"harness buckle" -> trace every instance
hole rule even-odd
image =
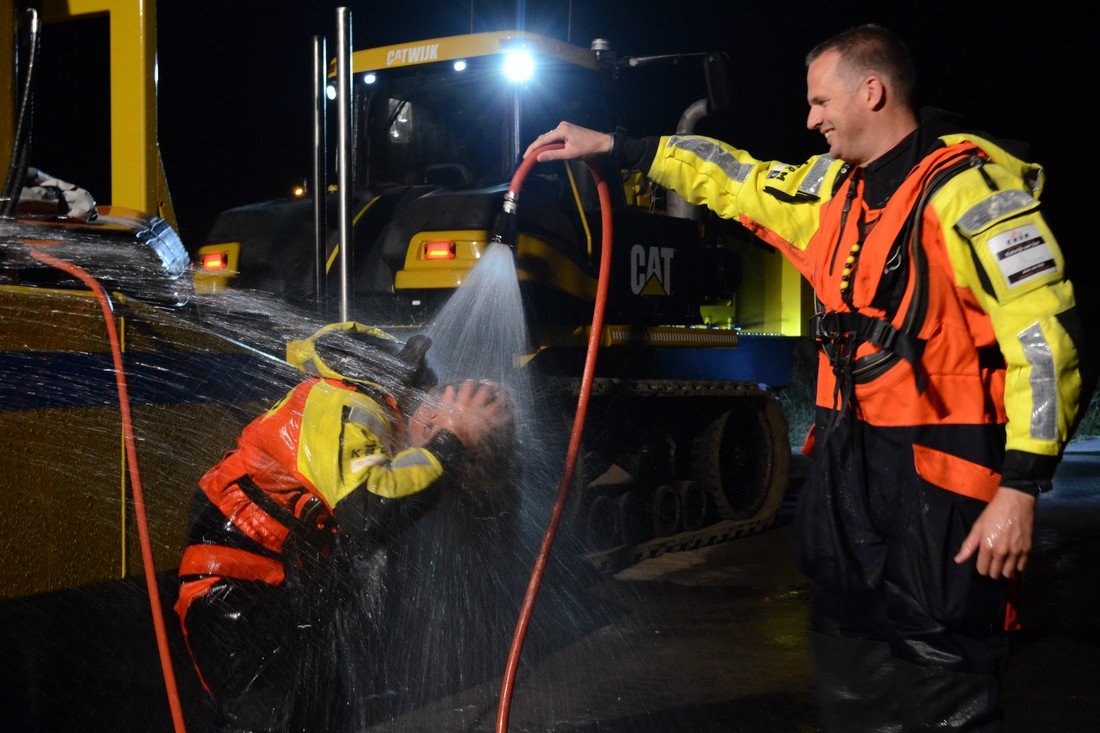
[[[899,331],[895,328],[887,321],[883,319],[874,319],[867,333],[867,340],[873,344],[884,350],[891,350],[896,342],[898,337]]]
[[[811,321],[812,336],[818,344],[834,343],[841,339],[842,335],[840,316],[838,311],[821,311],[815,313]]]

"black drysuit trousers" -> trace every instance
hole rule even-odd
[[[913,441],[923,442],[934,428],[878,428],[846,416],[838,421],[823,445],[824,429],[836,413],[818,409],[813,469],[799,498],[796,520],[799,566],[813,583],[812,641],[823,721],[829,731],[1000,731],[999,682],[1008,646],[1005,630],[1007,583],[979,575],[973,558],[959,566],[953,558],[986,504],[929,483],[918,475],[913,458]]]

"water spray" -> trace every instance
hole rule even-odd
[[[612,238],[612,207],[608,185],[594,165],[589,161],[588,166],[597,187],[601,212],[601,257],[592,320],[574,420],[562,475],[547,527],[532,571],[513,638],[501,687],[496,727],[497,733],[507,732],[510,705],[520,656],[540,586],[571,482],[580,445],[594,374],[600,338],[603,328],[610,274]],[[506,244],[514,249],[518,198],[523,181],[540,153],[563,148],[562,144],[556,143],[540,147],[527,156],[516,171],[505,195],[503,210],[494,227],[492,241]]]
[[[46,253],[37,247],[29,247],[29,253],[33,258],[80,280],[94,293],[99,303],[106,327],[110,343],[122,422],[127,462],[129,471],[147,588],[158,649],[175,732],[184,733],[185,729],[183,714],[169,649],[167,635],[155,575],[155,567],[142,490],[127,386],[122,358],[121,342],[114,320],[111,300],[100,283],[84,269]]]

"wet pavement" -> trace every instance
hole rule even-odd
[[[518,677],[508,719],[511,731],[606,731],[620,733],[651,731],[733,732],[738,731],[819,731],[806,633],[809,615],[807,584],[794,566],[791,498],[775,526],[766,532],[702,550],[671,554],[645,561],[588,588],[593,603],[619,604],[622,616],[540,661]],[[1100,560],[1100,439],[1074,443],[1058,471],[1053,491],[1040,499],[1035,548],[1022,588],[1021,617],[1026,626],[1018,638],[1005,678],[1006,733],[1100,731],[1100,670],[1094,665],[1100,651],[1100,594],[1095,567]],[[370,731],[493,730],[496,719],[497,686],[487,685]]]
[[[525,653],[509,711],[509,731],[708,732],[819,730],[805,633],[809,614],[806,583],[793,565],[792,501],[788,501],[777,523],[766,532],[697,551],[670,554],[642,562],[611,577],[592,576],[579,592],[601,624],[578,624],[552,646]],[[172,731],[141,583],[115,585],[101,603],[92,590],[67,592],[29,602],[9,602],[0,609],[0,731]],[[1035,551],[1023,583],[1023,618],[1026,624],[1007,672],[1004,694],[1008,733],[1100,731],[1100,674],[1093,661],[1100,657],[1100,594],[1095,567],[1100,560],[1100,439],[1073,444],[1056,476],[1054,490],[1040,500]],[[491,681],[374,727],[370,731],[494,731],[500,680]],[[196,684],[171,617],[173,653],[189,731],[207,730]],[[165,607],[172,605],[171,577],[165,577]],[[533,626],[553,607],[536,605]]]

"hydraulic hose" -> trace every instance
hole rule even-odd
[[[133,496],[148,595],[167,695],[176,733],[184,733],[185,729],[183,714],[172,664],[156,578],[151,545],[140,478],[130,405],[122,358],[121,344],[113,316],[111,301],[100,283],[85,270],[34,247],[30,247],[30,254],[37,260],[79,279],[96,295],[106,326],[111,347],[124,436],[126,454]]]
[[[563,472],[551,513],[529,581],[512,642],[501,687],[496,727],[497,733],[507,732],[511,700],[521,653],[537,596],[571,483],[582,436],[604,321],[609,283],[612,245],[612,220],[611,201],[608,184],[590,161],[588,166],[596,184],[601,210],[601,255],[592,321],[574,421],[567,450]],[[541,152],[560,149],[564,146],[556,143],[538,148],[524,160],[515,173],[505,198],[505,213],[513,215],[523,181]]]
[[[33,85],[37,60],[40,48],[40,32],[41,24],[36,9],[27,9],[26,13],[28,30],[28,51],[19,103],[11,160],[6,181],[0,197],[0,217],[9,218],[15,215],[28,166],[33,110]]]

